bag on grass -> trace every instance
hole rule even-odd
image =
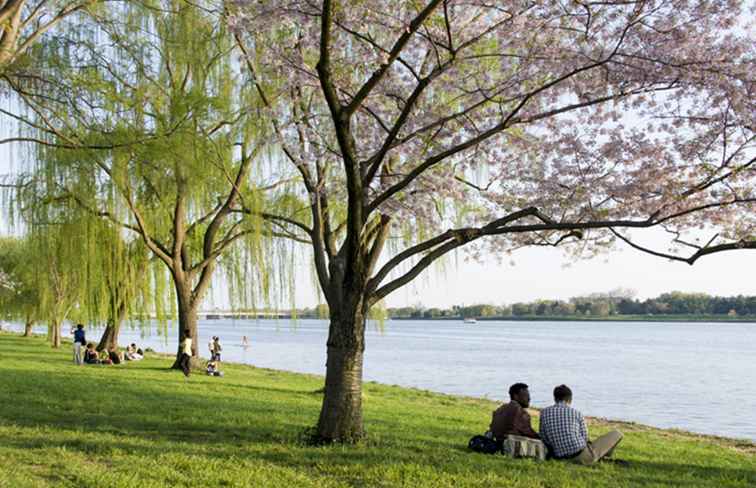
[[[474,435],[468,443],[468,447],[473,451],[487,454],[494,454],[499,451],[499,446],[497,442],[493,439],[482,435]]]

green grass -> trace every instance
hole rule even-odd
[[[415,486],[429,487],[504,486],[531,487],[633,487],[641,486],[756,487],[756,446],[747,442],[698,436],[678,431],[660,430],[633,424],[613,424],[592,419],[589,427],[593,436],[617,427],[626,435],[615,456],[629,461],[629,466],[602,464],[589,468],[554,461],[538,462],[470,453],[465,446],[470,436],[485,430],[495,404],[486,400],[456,397],[372,383],[365,385],[364,404],[368,441],[358,446],[312,447],[301,442],[302,432],[316,421],[320,406],[322,378],[228,364],[223,379],[196,375],[186,381],[179,372],[168,370],[169,359],[151,356],[145,361],[117,366],[73,366],[68,346],[54,352],[40,339],[0,334],[0,487],[149,487],[172,486],[200,487]]]

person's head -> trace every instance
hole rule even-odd
[[[184,329],[183,333],[186,338],[191,338],[191,331],[188,329]]]
[[[94,345],[92,342],[89,342],[86,346],[87,349],[92,350],[93,350],[95,346]]]
[[[518,402],[523,408],[529,407],[530,403],[530,395],[528,389],[528,385],[523,383],[514,383],[509,389],[510,400]]]
[[[134,343],[132,343],[131,346],[132,348],[136,348],[136,344]]]
[[[78,331],[79,330],[83,330],[84,326],[84,325],[80,323],[76,325]]]
[[[570,388],[563,384],[554,388],[554,392],[553,392],[555,403],[563,402],[569,404],[571,403],[572,399],[572,392]]]

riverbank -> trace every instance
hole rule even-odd
[[[593,437],[616,427],[627,435],[616,455],[630,463],[628,467],[606,463],[590,469],[557,462],[538,463],[470,453],[465,446],[470,436],[484,431],[496,404],[487,400],[452,396],[372,383],[365,384],[364,403],[368,441],[356,447],[312,447],[301,442],[303,432],[318,419],[323,378],[225,363],[223,379],[197,375],[187,381],[176,371],[167,370],[171,359],[150,355],[145,361],[109,367],[71,365],[69,348],[53,351],[40,339],[0,333],[0,391],[4,400],[0,415],[0,487],[96,486],[100,487],[217,486],[386,486],[456,486],[591,487],[645,486],[746,487],[756,485],[756,444],[744,441],[711,437],[590,418],[589,428]]]
[[[756,323],[756,316],[699,315],[641,315],[571,316],[530,315],[524,316],[502,316],[476,317],[476,321],[499,321],[514,322],[543,321],[586,322],[700,322],[723,323]],[[459,316],[443,317],[394,317],[389,320],[410,320],[414,321],[435,320],[464,321],[463,317]]]

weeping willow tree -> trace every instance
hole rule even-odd
[[[98,0],[53,1],[47,0],[0,0],[0,75],[4,74],[11,66],[22,69],[26,66],[15,66],[25,54],[29,52],[42,37],[46,33],[60,24],[67,18],[79,12],[97,8]]]
[[[124,243],[122,239],[116,239],[114,243],[117,254],[109,256],[107,264],[110,272],[105,278],[105,284],[108,300],[106,304],[106,326],[96,349],[100,351],[118,347],[118,339],[122,324],[135,311],[142,314],[149,310],[151,285],[154,283],[146,273],[150,264],[144,246],[139,242]]]
[[[30,240],[18,237],[0,238],[0,308],[4,318],[21,321],[25,324],[24,331],[24,337],[31,336],[34,324],[39,320],[39,292],[36,277],[34,276],[32,263],[28,257],[28,250],[32,244]]]
[[[172,293],[179,325],[179,344],[187,332],[196,338],[198,309],[211,284],[214,272],[220,263],[234,283],[229,288],[240,302],[251,296],[268,298],[275,283],[268,279],[268,267],[287,252],[284,246],[275,247],[270,238],[290,233],[281,223],[304,206],[287,191],[292,181],[277,176],[277,156],[265,147],[258,111],[258,93],[244,79],[233,37],[228,33],[222,9],[209,2],[157,1],[114,5],[95,20],[79,25],[79,32],[95,32],[50,45],[44,69],[60,83],[41,91],[30,85],[19,95],[27,112],[14,114],[37,145],[33,174],[50,174],[45,192],[35,192],[37,200],[42,205],[73,204],[90,218],[136,235],[159,263],[163,263],[172,283],[172,292],[161,292],[157,272],[153,307],[159,315],[170,311],[164,296]],[[119,301],[108,305],[118,318]],[[196,340],[192,355],[198,356]]]
[[[53,348],[58,348],[61,344],[63,322],[69,318],[76,319],[80,312],[77,308],[83,295],[83,274],[86,270],[86,260],[81,250],[82,241],[86,241],[85,231],[74,222],[47,222],[43,225],[34,226],[28,236],[31,245],[27,255],[33,264],[33,271],[39,297],[38,309],[39,315],[47,320],[48,328],[48,337]]]

